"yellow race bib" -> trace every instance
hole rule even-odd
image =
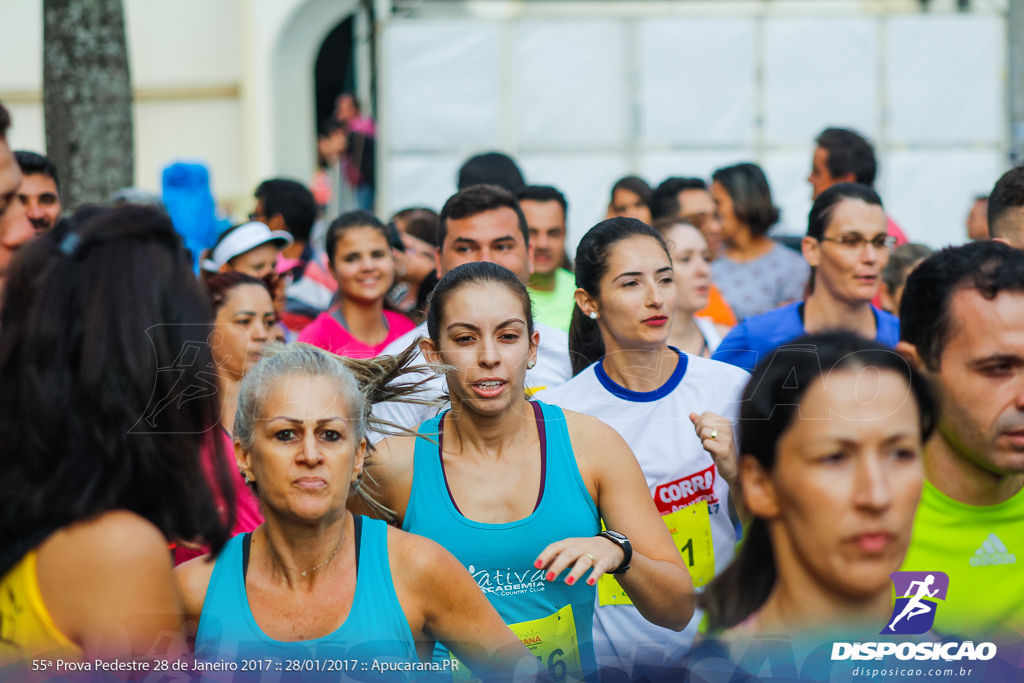
[[[508,625],[509,627],[549,672],[550,679],[556,683],[564,681],[582,681],[584,677],[574,618],[571,605],[567,605],[555,613],[535,620]],[[464,665],[460,665],[453,673],[455,683],[472,680],[472,676]]]
[[[695,587],[703,586],[714,577],[715,565],[709,509],[707,501],[701,501],[661,517],[672,535],[675,544],[688,568]],[[601,576],[598,585],[598,602],[600,606],[613,605],[632,605],[631,601],[613,575],[607,574]]]

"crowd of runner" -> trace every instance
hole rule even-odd
[[[1024,637],[1024,592],[1016,554],[1024,550],[1024,167],[1008,170],[972,217],[971,241],[936,251],[908,241],[872,186],[877,168],[871,145],[853,130],[827,129],[817,139],[809,179],[814,200],[802,239],[772,236],[779,217],[764,172],[753,162],[717,169],[709,179],[673,177],[655,186],[629,175],[610,187],[607,217],[584,234],[571,258],[566,247],[567,200],[556,187],[528,185],[513,160],[496,152],[471,158],[459,172],[459,189],[438,210],[411,206],[385,221],[364,207],[324,223],[316,197],[299,181],[272,178],[256,187],[249,219],[222,232],[203,254],[190,253],[165,210],[128,193],[111,206],[62,207],[58,169],[43,155],[9,149],[7,111],[0,106],[0,637],[0,672],[39,660],[141,659],[201,663],[267,661],[285,679],[420,679],[674,680],[699,642],[878,634],[896,617],[890,575],[898,571],[945,572],[949,591],[924,634],[1015,643]]]

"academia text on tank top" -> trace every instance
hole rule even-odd
[[[541,438],[541,485],[537,505],[532,513],[519,521],[497,524],[479,522],[466,518],[459,510],[448,487],[439,445],[420,438],[415,445],[413,485],[403,524],[405,530],[432,539],[447,549],[466,567],[501,617],[551,672],[555,680],[576,679],[594,670],[592,631],[595,589],[582,581],[570,587],[564,583],[566,572],[551,582],[544,581],[545,570],[536,569],[533,562],[547,545],[566,538],[593,536],[600,531],[598,511],[579,472],[562,411],[557,407],[531,401]],[[430,435],[442,434],[444,414],[422,424],[420,433]]]
[[[247,560],[246,547],[250,534],[236,536],[228,542],[217,561],[210,580],[196,638],[196,657],[199,662],[254,662],[271,660],[272,674],[282,681],[335,680],[396,680],[395,673],[384,675],[370,667],[373,661],[403,663],[418,661],[412,634],[394,588],[388,559],[387,526],[384,522],[356,516],[356,589],[350,612],[342,625],[332,633],[318,638],[294,642],[285,642],[272,639],[263,632],[255,621],[246,595],[243,557]],[[345,660],[360,662],[356,670],[344,670]],[[319,662],[320,671],[304,669],[306,661]],[[299,670],[289,670],[290,662],[300,662]],[[259,671],[252,674],[254,681],[260,677]],[[359,669],[364,662],[368,670]]]
[[[540,393],[540,399],[602,420],[621,435],[637,458],[655,503],[669,529],[698,591],[731,561],[737,536],[728,511],[729,489],[710,455],[705,451],[688,414],[711,411],[735,421],[737,416],[740,396],[750,375],[734,366],[677,351],[678,361],[672,374],[662,386],[647,392],[632,391],[612,381],[600,360],[559,387]],[[636,610],[609,576],[599,583],[599,604],[595,616],[594,643],[599,666],[624,670],[628,675],[654,675],[647,666],[676,666],[686,657],[702,616],[699,610],[685,630],[676,632],[651,624]]]

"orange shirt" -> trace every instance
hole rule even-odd
[[[715,285],[711,284],[709,288],[709,297],[708,304],[706,308],[696,313],[697,316],[709,318],[719,324],[731,327],[737,325],[737,320],[731,308]]]

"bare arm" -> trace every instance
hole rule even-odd
[[[392,528],[388,530],[389,560],[399,600],[417,640],[439,641],[472,670],[475,676],[482,679],[493,677],[510,678],[513,671],[535,673],[540,669],[537,661],[521,641],[502,620],[468,572],[447,550],[431,540]]]
[[[172,562],[166,539],[154,525],[136,514],[124,510],[105,513],[96,518],[71,525],[51,536],[39,549],[37,573],[41,595],[56,626],[90,658],[108,658],[147,655],[160,638],[180,637],[183,620],[183,604],[172,570]],[[168,652],[171,657],[184,652],[183,640],[180,650]]]
[[[198,621],[203,609],[208,588],[215,564],[209,555],[203,555],[192,559],[176,567],[174,572],[183,599],[185,618]]]
[[[595,499],[607,528],[625,534],[629,539],[634,551],[629,570],[616,578],[640,613],[651,623],[675,630],[683,630],[694,613],[694,594],[692,580],[651,496],[643,474],[629,447],[616,431],[595,418],[566,411],[571,440],[584,478]],[[537,559],[557,577],[566,567],[573,567],[565,582],[574,583],[590,570],[587,583],[593,585],[601,574],[616,570],[623,558],[623,551],[613,542],[600,537],[568,539],[552,544]]]

